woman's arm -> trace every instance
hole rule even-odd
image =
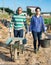
[[[45,32],[45,28],[44,19],[42,17],[42,31]]]

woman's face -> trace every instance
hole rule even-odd
[[[22,12],[22,8],[19,8],[18,10],[18,14],[21,14]]]
[[[40,9],[37,9],[36,12],[37,15],[40,15],[41,11],[40,13]]]

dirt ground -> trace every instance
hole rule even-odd
[[[11,65],[23,65],[21,64],[26,65],[51,65],[51,40],[50,42],[50,46],[48,48],[44,48],[40,47],[39,53],[38,51],[36,55],[33,51],[33,40],[32,35],[31,37],[27,35],[29,34],[26,35],[27,39],[27,44],[28,48],[26,50],[25,49],[23,54],[20,53],[19,57],[16,61],[15,63],[12,59],[11,61],[10,50],[6,47],[5,42],[5,41],[8,36],[6,38],[2,39],[3,40],[4,40],[2,43],[1,38],[0,39],[0,64],[3,65],[1,64],[9,65],[13,64]],[[4,33],[3,32],[3,34],[4,34]],[[51,36],[50,35],[50,37],[51,37]]]
[[[0,43],[0,64],[9,64],[7,65],[14,64],[18,64],[22,65],[20,64],[29,65],[51,65],[51,46],[48,48],[42,48],[42,46],[37,54],[36,55],[33,51],[33,44],[32,40],[33,42],[32,38],[29,38],[27,44],[28,47],[29,45],[29,48],[25,50],[23,54],[20,54],[18,60],[17,58],[16,62],[12,61],[11,58],[9,49],[7,48],[6,47],[4,43]],[[27,38],[28,38],[28,37],[27,36]]]

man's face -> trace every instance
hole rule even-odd
[[[22,8],[19,8],[18,10],[18,14],[21,14],[22,12]]]
[[[41,11],[40,13],[40,9],[37,9],[36,12],[37,15],[40,15]]]

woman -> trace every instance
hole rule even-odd
[[[33,39],[34,50],[35,54],[39,49],[40,45],[40,41],[42,33],[42,30],[44,32],[45,31],[45,27],[43,17],[41,15],[41,8],[39,7],[38,6],[35,10],[36,13],[33,17],[32,15],[30,26],[30,34],[32,31]],[[38,38],[38,48],[36,48],[36,44]]]

